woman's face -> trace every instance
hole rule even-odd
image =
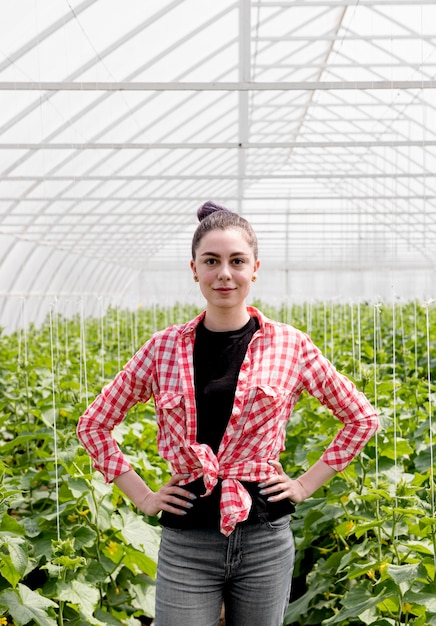
[[[235,229],[224,230],[216,229],[203,236],[197,249],[195,260],[191,261],[191,267],[194,273],[198,278],[201,291],[210,306],[220,308],[245,307],[245,300],[250,290],[252,279],[258,269],[260,262],[254,258],[254,253],[242,231]]]

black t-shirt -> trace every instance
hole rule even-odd
[[[194,380],[197,414],[197,442],[208,444],[216,454],[231,415],[240,368],[245,357],[248,345],[259,326],[257,318],[252,317],[245,326],[236,331],[216,332],[206,329],[202,322],[197,326],[194,348]],[[194,502],[194,506],[183,516],[162,512],[161,524],[174,528],[219,527],[221,484],[220,480],[210,496],[197,498]],[[253,503],[247,523],[259,521],[273,520],[295,510],[289,500],[284,500],[274,503],[268,502],[265,496],[260,496],[258,483],[241,481],[252,497]],[[206,491],[201,478],[186,485],[185,489],[199,496]]]

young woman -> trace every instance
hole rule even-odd
[[[379,426],[376,413],[363,394],[326,359],[305,334],[288,325],[271,321],[245,302],[260,266],[256,237],[249,223],[235,213],[209,202],[198,209],[200,223],[193,237],[191,269],[207,303],[205,311],[186,324],[172,326],[153,335],[95,400],[81,418],[78,427],[79,438],[108,482],[112,481],[147,515],[161,514],[162,538],[158,561],[155,626],[216,626],[224,602],[227,626],[281,626],[289,598],[295,550],[289,518],[295,503],[301,502],[352,461]],[[285,474],[278,459],[284,445],[286,426],[294,406],[305,389],[333,412],[344,425],[318,461],[300,476],[293,479]],[[154,493],[128,463],[110,433],[136,402],[145,402],[153,396],[158,427],[158,449],[172,467],[172,479]]]

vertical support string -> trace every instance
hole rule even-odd
[[[402,356],[404,372],[403,379],[405,381],[409,380],[408,379],[407,351],[405,334],[404,317],[404,308],[402,304],[399,305],[400,323],[401,334],[402,350]]]
[[[419,376],[418,375],[418,340],[417,317],[417,302],[415,298],[414,303],[414,361],[415,377]]]
[[[119,308],[117,305],[116,312],[116,323],[117,345],[117,355],[118,371],[122,370],[121,369],[121,345],[120,324],[120,315]]]
[[[84,302],[82,297],[80,304],[80,398],[82,401],[84,399],[87,406],[89,401],[88,386],[87,365],[86,342],[86,332],[84,314]]]
[[[431,516],[434,519],[436,515],[435,506],[435,494],[434,471],[433,433],[433,420],[432,416],[433,412],[432,407],[432,391],[431,368],[431,353],[430,330],[429,307],[432,301],[432,300],[425,302],[426,335],[427,359],[427,375],[428,397],[428,412],[429,434],[430,460],[430,494]],[[435,535],[436,531],[433,525],[432,530],[433,540],[436,544],[436,539]],[[436,570],[436,552],[434,549],[433,554],[434,564]]]
[[[374,356],[373,360],[374,376],[374,407],[378,412],[378,396],[377,392],[378,374],[378,334],[381,327],[380,316],[381,304],[375,303],[373,311],[373,323],[374,331],[373,348]],[[375,486],[377,490],[379,487],[379,444],[378,431],[375,434]],[[379,528],[377,532],[378,540],[379,560],[381,563],[382,557],[382,552],[381,533]],[[380,502],[377,497],[376,504],[376,515],[378,521],[380,518]]]
[[[356,361],[355,340],[355,336],[354,315],[354,305],[352,301],[350,305],[351,317],[351,328],[352,350],[353,372],[353,376],[355,380],[356,378]]]
[[[331,343],[330,352],[330,359],[333,363],[334,361],[334,350],[335,346],[334,333],[335,318],[334,309],[334,305],[333,301],[331,301],[330,306],[330,345]]]
[[[323,350],[324,354],[327,354],[327,306],[325,302],[323,302]]]
[[[21,371],[24,377],[25,398],[26,406],[25,410],[27,423],[30,429],[31,416],[30,405],[30,395],[28,370],[29,366],[28,361],[28,343],[27,324],[25,306],[25,298],[21,298],[21,325],[18,334],[18,351],[17,358],[19,377],[20,382],[21,380]],[[30,459],[30,444],[27,440],[26,447],[27,459]]]
[[[395,507],[397,507],[397,498],[398,476],[397,442],[397,410],[396,377],[396,369],[397,371],[396,362],[396,304],[393,296],[392,305],[392,382],[393,389],[392,393],[393,401],[393,435],[394,457],[394,468],[395,472],[394,481],[395,492],[394,497],[395,503]]]
[[[357,304],[357,327],[358,325],[357,334],[358,359],[359,370],[358,368],[358,371],[360,380],[362,377],[362,364],[361,341],[361,305],[360,300]]]
[[[49,320],[50,318],[50,345],[51,363],[52,385],[52,405],[53,427],[53,440],[54,460],[55,482],[56,519],[57,540],[60,541],[60,513],[59,490],[59,477],[58,454],[57,412],[56,391],[57,369],[56,354],[58,354],[58,346],[55,345],[58,337],[57,329],[54,328],[53,307],[50,307]],[[55,317],[57,324],[57,314]]]
[[[102,296],[98,297],[99,305],[99,314],[100,322],[99,326],[100,342],[100,357],[101,377],[103,381],[105,377],[105,334],[104,321],[105,323],[104,316],[103,301]]]

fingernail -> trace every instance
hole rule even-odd
[[[189,493],[189,498],[193,500],[196,500],[197,498],[197,496],[195,494],[191,493]]]
[[[191,474],[189,473],[185,473],[182,475],[187,478],[191,476]]]
[[[266,483],[262,482],[257,485],[261,488],[262,488],[266,485],[264,484]]]
[[[188,502],[186,505],[187,507],[191,508],[193,507],[193,503]]]
[[[265,490],[263,489],[262,488],[259,492],[260,495],[264,495],[265,494]]]

